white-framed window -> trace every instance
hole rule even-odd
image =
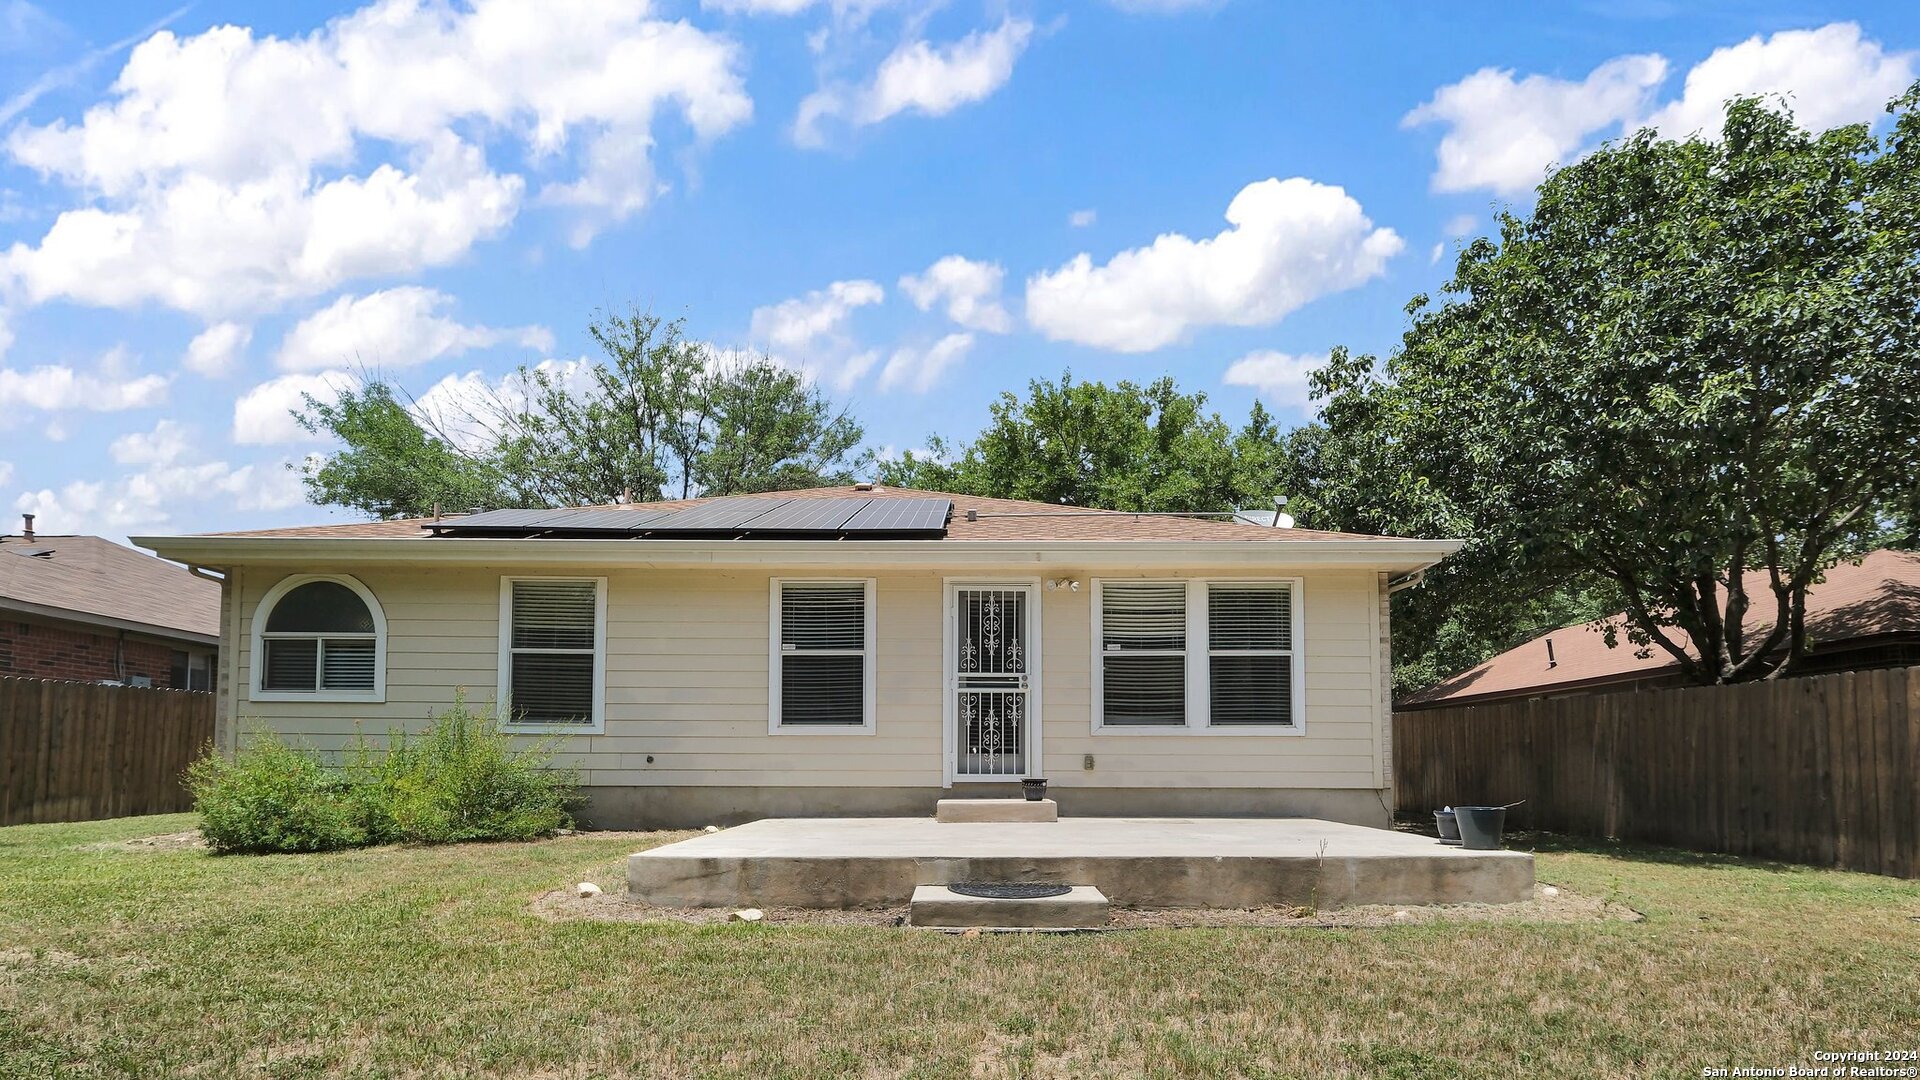
[[[1300,579],[1094,580],[1093,730],[1108,733],[1305,734],[1301,585]]]
[[[295,575],[282,580],[266,592],[253,616],[250,701],[384,702],[387,636],[384,614],[374,594],[355,578],[343,575]]]
[[[1095,633],[1100,726],[1119,728],[1184,728],[1188,726],[1188,588],[1184,581],[1129,581],[1097,583],[1095,599]]]
[[[876,641],[875,634],[875,583],[873,579],[775,579],[771,582],[769,731],[778,734],[811,733],[870,733],[875,730]]]
[[[504,577],[501,586],[499,680],[498,700],[503,703],[504,726],[516,730],[564,732],[600,732],[604,724],[607,580],[602,577]]]
[[[1300,681],[1295,636],[1294,586],[1290,583],[1212,581],[1205,586],[1207,600],[1208,724],[1214,727],[1290,727],[1301,722],[1297,690]]]

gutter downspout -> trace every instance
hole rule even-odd
[[[232,676],[226,679],[225,699],[227,703],[225,731],[221,730],[219,706],[222,702],[221,676],[237,654],[236,643],[238,631],[238,598],[231,593],[231,573],[222,574],[196,564],[188,564],[186,568],[194,576],[221,585],[223,608],[230,602],[232,606],[232,616],[229,620],[229,630],[223,630],[221,643],[217,647],[213,689],[216,695],[215,744],[223,749],[230,759],[237,751],[237,684]]]
[[[230,760],[237,753],[238,735],[238,673],[237,669],[240,622],[239,570],[229,567],[224,574],[215,574],[198,565],[189,565],[188,569],[198,577],[219,582],[222,590],[222,611],[226,624],[222,632],[217,654],[218,663],[214,689],[216,694],[216,719],[215,742]]]
[[[1419,586],[1424,583],[1425,567],[1397,578],[1388,579],[1387,588],[1387,594],[1392,595],[1408,588]]]

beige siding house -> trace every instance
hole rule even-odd
[[[1290,814],[1383,825],[1390,813],[1388,591],[1455,550],[1458,544],[1263,527],[1217,520],[1098,511],[861,485],[755,497],[490,514],[234,534],[138,538],[164,557],[223,573],[219,741],[230,749],[250,726],[335,750],[360,730],[417,729],[464,687],[471,701],[499,703],[514,731],[567,733],[563,758],[583,771],[593,824],[616,827],[725,823],[773,815],[928,814],[939,796],[1005,794],[1023,777],[1046,776],[1064,814]]]

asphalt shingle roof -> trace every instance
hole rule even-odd
[[[1599,623],[1571,625],[1542,635],[1407,698],[1403,705],[1433,705],[1456,701],[1465,703],[1488,696],[1509,696],[1598,681],[1656,675],[1678,667],[1678,661],[1657,645],[1645,656],[1620,633],[1617,646],[1608,649]],[[1881,549],[1868,554],[1857,564],[1844,561],[1827,571],[1825,580],[1809,589],[1807,601],[1807,627],[1815,645],[1895,633],[1920,633],[1920,553]],[[1772,594],[1757,576],[1748,587],[1753,597],[1748,634],[1764,634],[1771,625]],[[1685,634],[1674,627],[1669,635],[1692,646]],[[1552,640],[1552,667],[1549,661],[1547,641]]]
[[[945,497],[955,504],[945,538],[965,540],[1053,541],[1060,540],[1113,541],[1123,540],[1172,541],[1350,540],[1382,539],[1368,535],[1295,528],[1285,530],[1215,518],[1168,517],[1060,506],[1041,502],[991,498],[915,489],[879,487],[860,491],[848,485],[769,493],[772,498],[857,498]],[[428,517],[385,521],[295,527],[209,535],[240,537],[330,538],[427,538],[426,527],[435,523]],[[684,499],[595,508],[682,509],[713,501],[708,499]],[[977,520],[968,519],[968,510],[976,511]],[[450,515],[441,522],[458,520]]]
[[[37,535],[31,542],[20,536],[0,536],[0,607],[9,600],[38,607],[215,637],[219,632],[220,585],[192,574],[187,569],[99,537],[79,535]]]

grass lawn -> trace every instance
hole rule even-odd
[[[547,922],[528,913],[534,895],[611,866],[635,839],[587,835],[529,844],[374,850],[314,856],[212,857],[198,850],[129,851],[89,846],[191,828],[192,818],[176,816],[0,829],[0,1076],[802,1076],[1699,1076],[1711,1066],[1813,1064],[1815,1051],[1920,1048],[1920,882],[1641,849],[1542,842],[1540,880],[1631,905],[1645,922],[1405,925],[1363,930],[1185,929],[1070,936],[951,936],[873,927]]]

